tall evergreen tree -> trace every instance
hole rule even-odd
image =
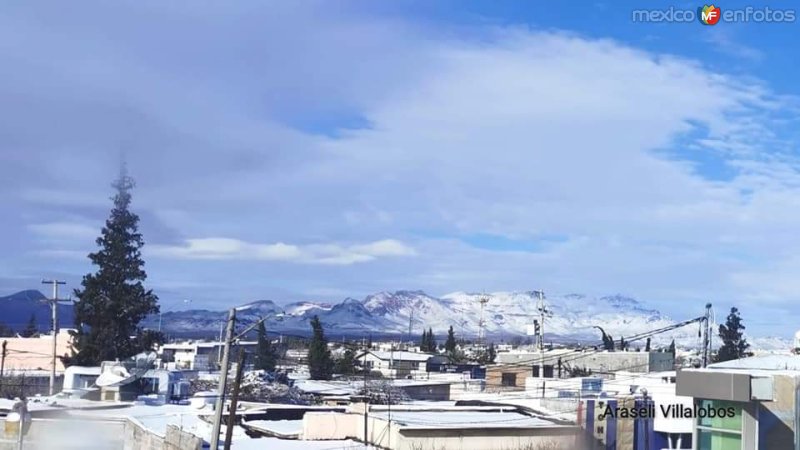
[[[135,355],[142,347],[143,335],[139,324],[147,315],[159,313],[158,298],[151,290],[145,289],[143,283],[146,279],[141,251],[144,241],[138,230],[138,216],[130,211],[131,193],[134,183],[123,164],[119,177],[112,185],[116,191],[113,197],[113,208],[96,242],[100,249],[88,255],[93,265],[97,266],[97,272],[84,275],[81,289],[75,289],[74,294],[78,300],[74,306],[75,328],[72,355],[64,358],[66,364],[98,365],[105,360],[123,359]]]
[[[38,333],[38,327],[36,319],[35,313],[32,313],[27,323],[26,328],[19,334],[23,337],[35,337]]]
[[[611,335],[604,332],[603,335],[603,341],[604,349],[610,351],[614,351],[615,347],[614,341],[612,336]]]
[[[355,373],[356,364],[356,360],[355,353],[352,349],[346,349],[340,358],[336,359],[334,366],[334,371],[339,374],[346,375],[351,375]]]
[[[650,352],[651,350],[651,339],[649,336],[646,341],[645,352]]]
[[[330,380],[333,367],[333,363],[330,351],[327,346],[327,340],[324,335],[323,327],[317,315],[311,319],[312,335],[308,355],[308,361],[310,376],[311,380]]]
[[[732,307],[728,316],[727,315],[726,323],[719,326],[719,336],[723,343],[718,352],[717,357],[718,362],[739,359],[746,356],[747,350],[750,346],[742,334],[745,327],[742,323],[741,317],[737,308]]]
[[[423,330],[422,338],[421,339],[420,350],[423,352],[436,352],[436,344],[434,336],[431,327],[427,331]]]
[[[449,327],[447,339],[445,343],[445,350],[450,353],[456,352],[455,351],[457,346],[454,331],[452,325]]]
[[[671,353],[675,358],[676,352],[676,347],[675,340],[673,339],[668,349],[668,353]]]
[[[490,343],[490,345],[478,355],[477,361],[481,364],[492,364],[496,358],[496,351],[494,343]]]
[[[257,344],[254,362],[254,368],[257,370],[264,370],[270,372],[275,370],[277,363],[277,353],[275,348],[268,336],[267,337],[266,328],[263,321],[259,323],[257,330]]]

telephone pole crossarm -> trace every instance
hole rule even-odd
[[[52,285],[52,298],[47,300],[51,304],[52,336],[52,353],[51,370],[49,386],[49,396],[55,395],[56,362],[57,360],[57,345],[58,323],[58,302],[68,302],[72,300],[59,299],[58,294],[58,286],[67,284],[65,281],[55,279],[49,280],[43,279],[41,284],[48,284]]]

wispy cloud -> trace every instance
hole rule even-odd
[[[183,246],[152,246],[147,249],[147,253],[155,257],[185,259],[214,260],[252,260],[277,261],[310,264],[347,265],[372,261],[381,257],[412,256],[416,254],[414,249],[397,240],[389,239],[362,244],[344,246],[336,244],[295,245],[282,243],[263,244],[247,242],[236,239],[224,238],[203,238],[199,239],[188,239]]]
[[[29,230],[37,235],[47,239],[57,239],[61,240],[68,239],[72,239],[83,240],[96,238],[100,233],[99,227],[91,226],[83,223],[65,222],[53,222],[47,223],[32,224],[28,226]]]
[[[93,239],[108,214],[108,184],[123,148],[138,183],[132,202],[146,240],[147,270],[154,283],[205,280],[190,296],[207,305],[225,298],[260,297],[263,292],[290,292],[297,298],[322,292],[360,293],[391,288],[419,288],[433,291],[541,289],[605,294],[622,290],[683,314],[687,305],[714,298],[754,303],[761,295],[788,306],[800,302],[800,289],[789,280],[797,267],[793,249],[800,248],[800,181],[795,123],[780,122],[797,114],[780,89],[720,66],[676,56],[666,37],[658,45],[674,54],[649,52],[628,43],[559,31],[486,26],[457,30],[345,9],[286,2],[263,8],[240,3],[221,9],[201,3],[187,12],[158,2],[56,6],[43,10],[20,2],[0,17],[0,38],[15,45],[0,46],[0,57],[15,70],[0,71],[0,135],[5,136],[0,158],[0,200],[14,215],[0,219],[1,270],[10,275],[23,266],[36,273],[56,264],[78,275],[88,270],[88,260],[72,261],[77,245],[41,249],[43,239]],[[544,236],[560,237],[534,252],[509,251]],[[725,168],[725,176],[716,176],[700,163],[713,151],[713,166]],[[714,27],[721,51],[737,42]],[[759,49],[744,50],[742,62],[758,60]],[[118,31],[142,29],[136,18],[147,23],[147,35]],[[31,249],[48,251],[48,259],[31,257]],[[464,236],[485,237],[465,243]]]

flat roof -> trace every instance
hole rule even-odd
[[[424,353],[420,353],[401,351],[396,351],[392,352],[388,351],[369,351],[369,353],[382,360],[392,360],[415,361],[424,362],[437,355]],[[363,357],[363,352],[359,355]]]
[[[407,428],[423,428],[428,429],[445,428],[449,429],[466,428],[531,428],[560,426],[553,422],[542,418],[525,415],[514,411],[500,412],[495,407],[494,411],[471,410],[467,411],[419,411],[400,411],[391,413],[391,421]],[[389,421],[389,411],[372,412],[373,415]]]
[[[739,370],[744,369],[771,370],[796,371],[800,371],[800,355],[796,355],[788,354],[784,355],[776,354],[766,354],[757,356],[722,362],[708,365],[708,369],[735,369]]]

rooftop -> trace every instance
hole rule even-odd
[[[519,428],[552,427],[558,425],[547,419],[522,414],[512,409],[506,411],[496,408],[489,409],[487,408],[462,410],[411,410],[391,411],[391,421],[407,428]],[[390,416],[388,411],[372,412],[374,416],[388,420]]]
[[[382,360],[392,360],[417,361],[424,362],[436,355],[425,353],[418,353],[402,351],[396,351],[392,352],[386,351],[370,351],[369,353]],[[363,357],[363,353],[358,356]]]
[[[727,369],[750,370],[754,369],[763,370],[800,371],[800,355],[790,355],[766,354],[764,355],[756,356],[734,360],[711,364],[707,367],[710,369]]]

